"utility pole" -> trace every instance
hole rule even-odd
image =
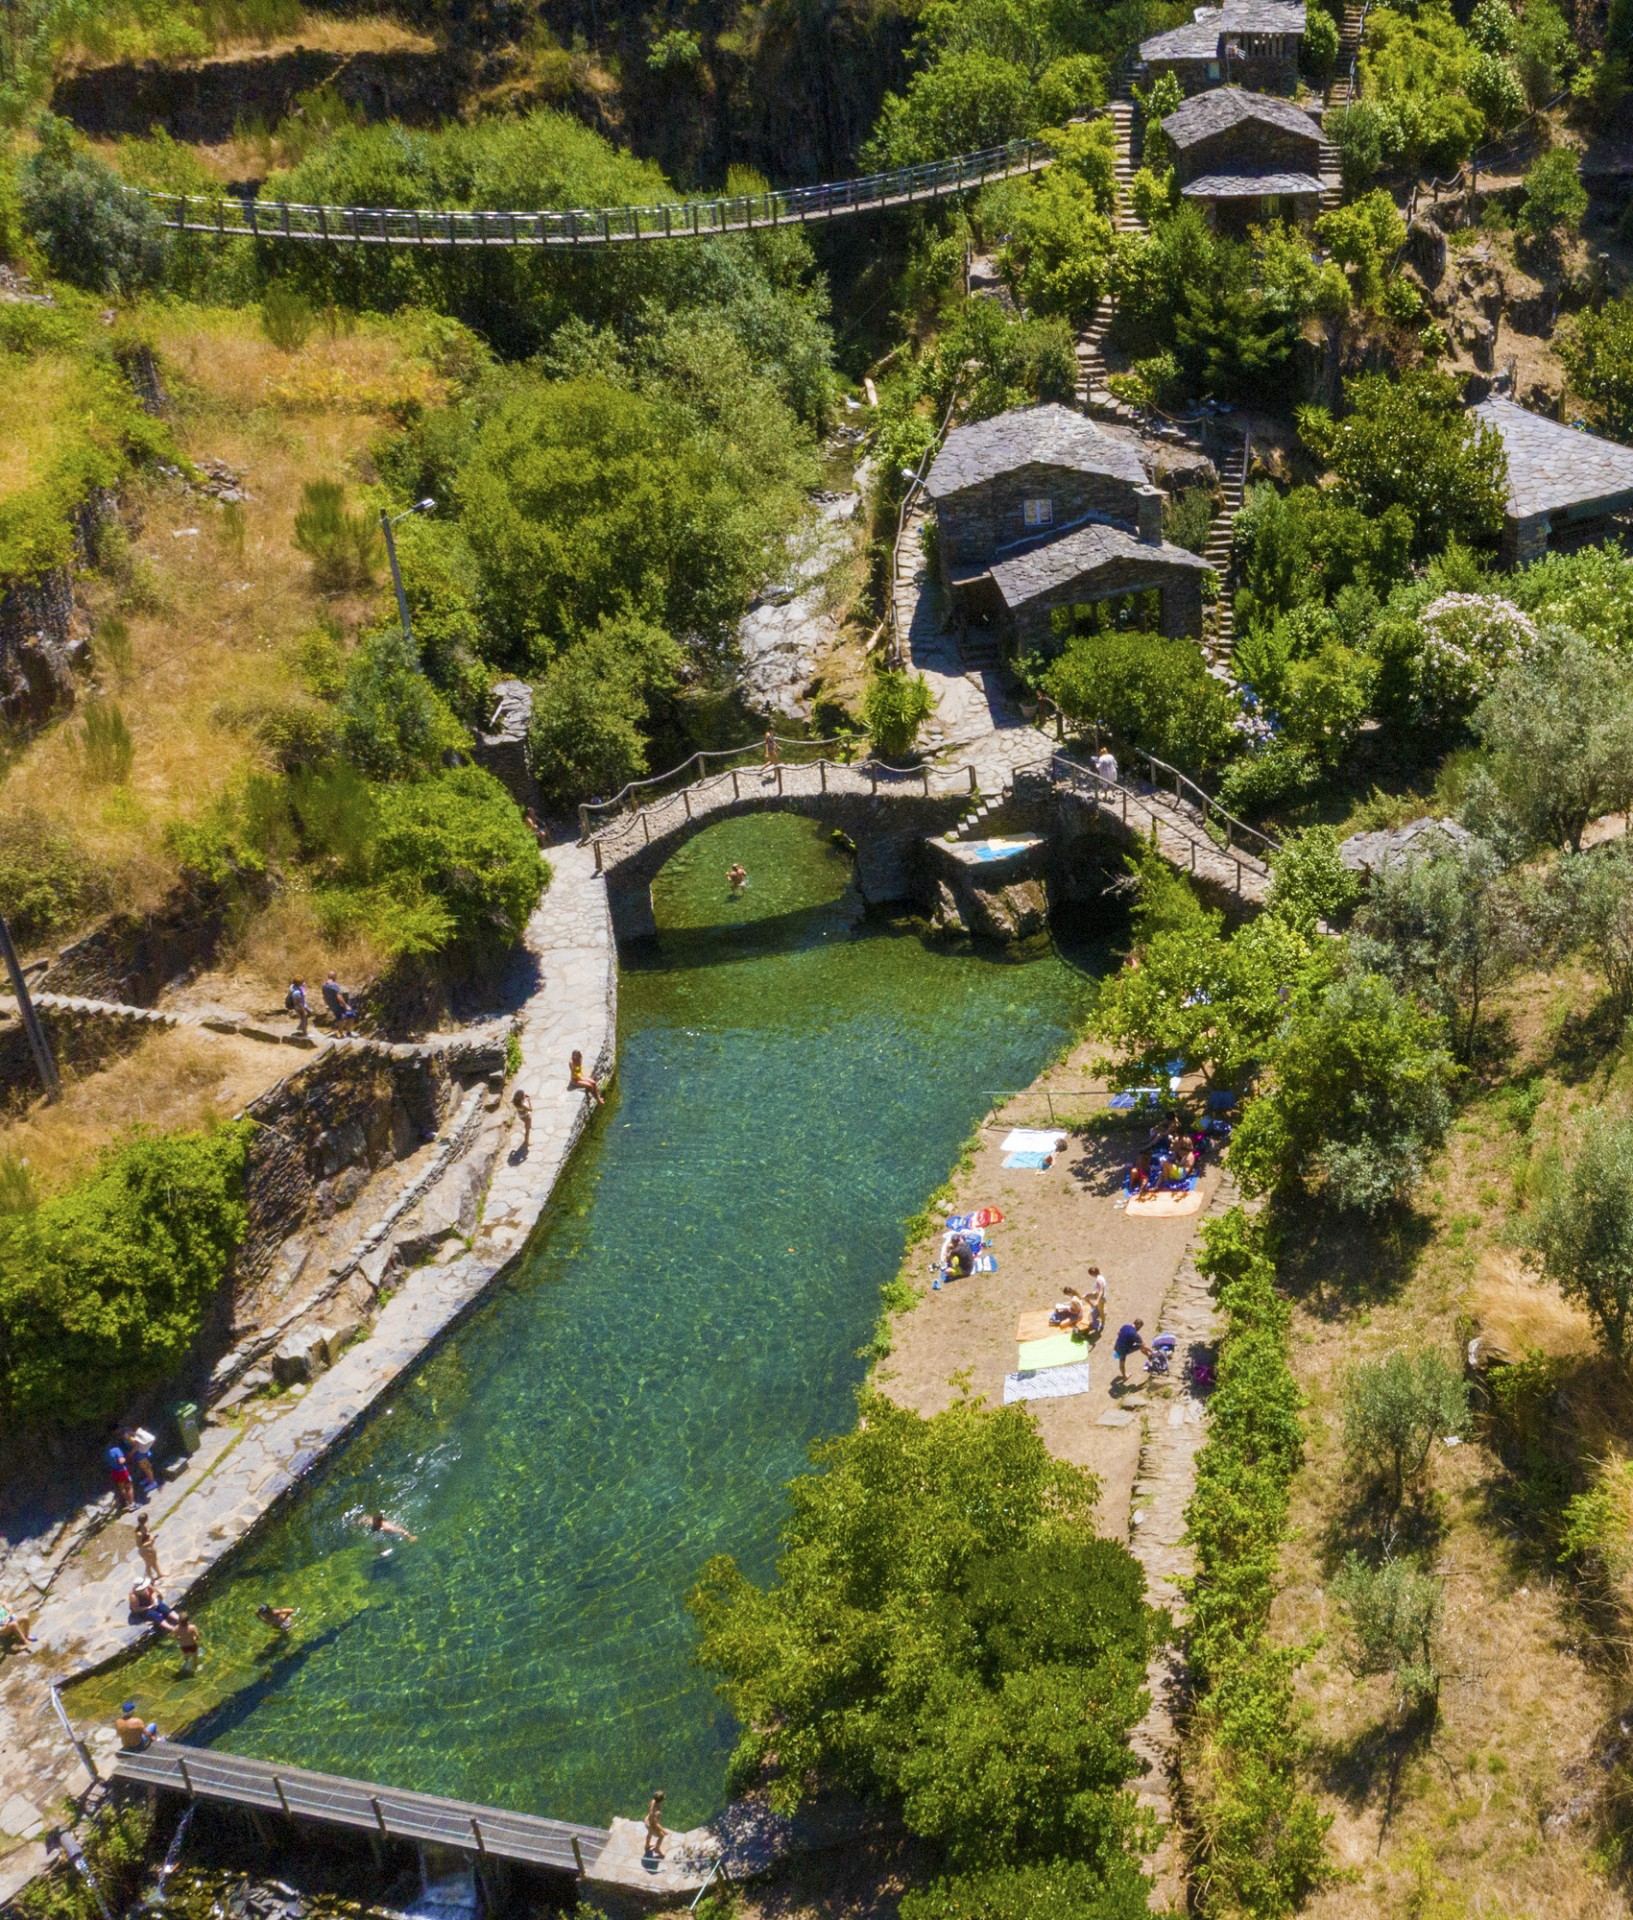
[[[427,497],[395,515],[381,509],[380,520],[405,645],[412,653],[414,645],[409,607],[406,598],[393,532],[395,525],[403,519],[435,510],[436,501]]]
[[[48,1040],[34,1007],[16,950],[4,915],[0,913],[0,955],[4,961],[30,1048],[48,1103],[55,1102],[60,1093],[60,1083]]]

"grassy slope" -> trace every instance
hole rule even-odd
[[[1567,1358],[1582,1381],[1601,1374],[1585,1319],[1524,1268],[1508,1237],[1538,1158],[1573,1114],[1606,1101],[1625,1106],[1633,1089],[1633,1059],[1621,1045],[1596,1054],[1580,1017],[1594,989],[1566,973],[1521,981],[1503,999],[1509,1034],[1490,1082],[1469,1103],[1424,1189],[1421,1229],[1391,1246],[1336,1241],[1310,1249],[1293,1274],[1301,1294],[1292,1334],[1293,1367],[1309,1400],[1310,1447],[1298,1484],[1277,1624],[1289,1642],[1324,1637],[1303,1673],[1300,1692],[1316,1754],[1313,1784],[1334,1816],[1332,1850],[1348,1876],[1307,1908],[1312,1920],[1484,1920],[1545,1914],[1559,1920],[1609,1920],[1630,1910],[1622,1890],[1608,1883],[1592,1812],[1547,1819],[1603,1781],[1595,1759],[1615,1736],[1617,1710],[1627,1698],[1623,1670],[1579,1610],[1572,1581],[1516,1505],[1503,1463],[1477,1438],[1440,1452],[1433,1470],[1437,1565],[1446,1585],[1441,1722],[1430,1743],[1407,1750],[1390,1737],[1387,1682],[1353,1679],[1341,1660],[1341,1625],[1325,1594],[1326,1577],[1367,1524],[1348,1511],[1338,1386],[1348,1365],[1427,1345],[1452,1355],[1476,1328],[1516,1357],[1532,1346]],[[1623,1395],[1591,1394],[1595,1438],[1633,1423]],[[1512,1091],[1535,1073],[1546,1091],[1530,1127]]]

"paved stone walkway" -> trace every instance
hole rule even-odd
[[[567,1090],[567,1056],[577,1046],[602,1078],[612,1071],[616,1036],[616,957],[603,887],[587,850],[569,845],[551,848],[553,883],[529,923],[524,942],[539,964],[539,982],[521,1015],[524,1062],[512,1085],[526,1089],[535,1109],[531,1146],[524,1158],[515,1132],[494,1176],[471,1252],[413,1272],[383,1307],[367,1338],[348,1348],[331,1370],[239,1425],[210,1427],[186,1472],[160,1490],[148,1509],[164,1560],[166,1596],[175,1601],[254,1526],[315,1462],[481,1293],[522,1248],[589,1117],[589,1101]],[[30,1841],[0,1860],[0,1901],[45,1865],[37,1837],[60,1797],[82,1792],[89,1781],[51,1712],[46,1685],[109,1659],[143,1637],[126,1623],[126,1595],[137,1565],[125,1523],[118,1520],[55,1572],[40,1603],[35,1656],[9,1658],[0,1669],[0,1843]],[[494,1125],[512,1125],[508,1098]],[[92,1743],[107,1746],[112,1732],[98,1729]]]

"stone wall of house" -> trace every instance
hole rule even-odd
[[[938,548],[944,570],[986,562],[1000,547],[1032,536],[1047,535],[1049,527],[1027,528],[1023,506],[1027,499],[1047,498],[1052,507],[1051,525],[1057,529],[1094,513],[1121,521],[1132,528],[1136,520],[1135,485],[1119,478],[1039,463],[997,477],[987,483],[937,502]]]
[[[1236,85],[1251,91],[1292,95],[1298,83],[1298,47],[1294,42],[1287,50],[1250,53],[1230,60],[1228,74],[1218,58],[1156,60],[1149,63],[1149,73],[1154,77],[1168,71],[1175,74],[1187,96],[1224,84]]]
[[[1319,173],[1319,135],[1312,120],[1309,139],[1282,127],[1256,120],[1241,122],[1176,153],[1176,172],[1181,186],[1205,174],[1248,170],[1266,170]]]
[[[1023,653],[1035,649],[1048,650],[1052,639],[1051,616],[1058,607],[1083,604],[1156,588],[1162,596],[1159,629],[1164,635],[1200,641],[1203,627],[1203,575],[1195,570],[1171,566],[1154,557],[1150,564],[1131,558],[1096,571],[1092,583],[1068,582],[1052,592],[1038,597],[1010,615],[1006,629],[1015,652]]]

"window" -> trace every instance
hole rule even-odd
[[[1053,520],[1052,500],[1047,497],[1027,497],[1023,503],[1023,521],[1026,528],[1031,529],[1045,528],[1051,525]]]

